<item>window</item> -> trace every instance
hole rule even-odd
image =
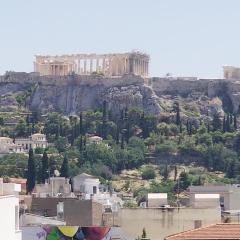
[[[97,192],[97,187],[95,186],[93,186],[93,194],[96,194]]]

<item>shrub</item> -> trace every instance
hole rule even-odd
[[[154,179],[156,176],[155,172],[152,168],[148,168],[144,170],[142,174],[142,179],[145,180]]]

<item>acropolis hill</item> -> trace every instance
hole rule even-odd
[[[224,79],[199,79],[195,78],[153,77],[148,76],[149,55],[138,52],[133,52],[121,54],[99,54],[101,55],[87,54],[66,55],[58,56],[37,56],[34,65],[36,72],[31,73],[9,72],[0,77],[0,112],[10,112],[15,110],[19,107],[15,97],[19,96],[23,96],[26,92],[30,93],[26,99],[25,105],[32,109],[45,113],[52,111],[57,111],[67,115],[78,113],[86,110],[99,108],[105,99],[108,103],[108,107],[113,114],[119,113],[121,109],[134,107],[144,109],[145,112],[168,117],[171,115],[172,105],[175,100],[180,102],[182,109],[182,113],[190,116],[207,117],[217,112],[222,115],[223,109],[228,111],[239,112],[240,98],[240,83],[238,73],[240,73],[239,68],[229,67],[224,67]]]

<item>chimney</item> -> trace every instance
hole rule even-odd
[[[194,220],[194,229],[197,229],[202,227],[202,221],[200,220]]]

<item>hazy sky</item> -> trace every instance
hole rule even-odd
[[[162,76],[168,73],[177,76],[222,77],[222,65],[240,65],[240,0],[234,0],[0,0],[0,75],[7,70],[24,71],[33,71],[33,62],[35,54],[89,53],[94,52],[99,53],[122,52],[138,49],[149,53],[151,57],[150,70],[152,76]]]

